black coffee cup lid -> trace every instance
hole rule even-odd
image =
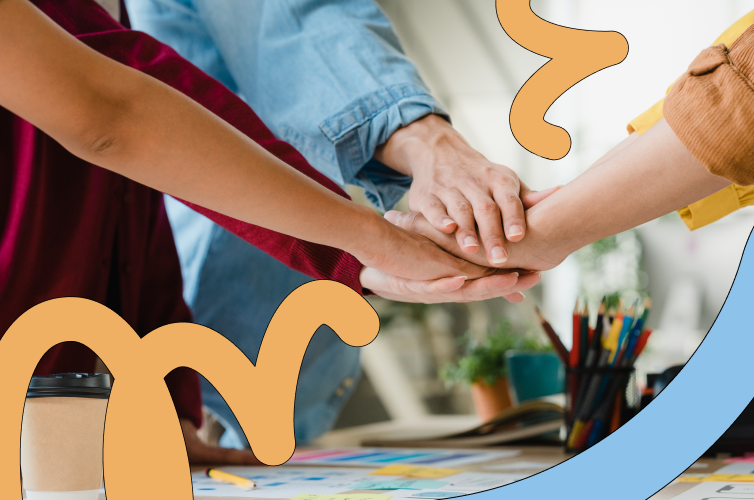
[[[65,373],[53,375],[33,377],[27,391],[27,398],[72,397],[81,398],[108,399],[111,391],[110,376],[105,374]]]

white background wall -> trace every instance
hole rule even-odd
[[[494,0],[378,0],[394,23],[408,54],[415,60],[431,89],[450,111],[457,128],[489,159],[510,166],[532,187],[540,189],[568,182],[626,136],[625,124],[663,97],[667,87],[680,75],[699,52],[713,42],[729,25],[754,8],[754,0],[531,0],[534,11],[546,20],[575,28],[619,31],[629,40],[630,52],[623,64],[602,71],[575,86],[556,102],[545,118],[568,129],[575,144],[566,159],[555,162],[539,158],[519,146],[509,130],[508,115],[515,92],[546,60],[521,48],[506,35],[497,21]],[[692,234],[677,220],[652,222],[641,229],[651,290],[657,306],[653,321],[658,321],[672,285],[685,278],[699,289],[699,304],[688,304],[688,316],[699,317],[698,329],[705,334],[727,295],[745,242],[754,222],[751,212],[745,212]],[[560,331],[567,330],[579,280],[573,263],[567,261],[561,268],[544,276],[544,307]],[[657,346],[684,345],[678,349],[690,354],[701,336],[682,332],[664,342],[662,333],[657,336]],[[680,342],[677,335],[687,335],[689,342]]]

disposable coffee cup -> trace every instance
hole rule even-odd
[[[109,375],[68,373],[49,376],[32,378],[27,394],[23,417],[21,437],[21,458],[22,478],[27,500],[98,500],[103,472],[102,456],[105,416],[111,388]]]

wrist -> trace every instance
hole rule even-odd
[[[437,115],[431,114],[396,131],[385,144],[379,146],[375,152],[375,159],[395,170],[408,176],[415,178],[422,167],[427,167],[433,164],[439,150],[450,148],[456,151],[468,150],[469,154],[482,156],[470,147],[459,133],[444,119]]]
[[[534,268],[538,270],[547,270],[555,267],[561,263],[571,254],[589,243],[588,235],[585,230],[581,230],[568,222],[568,217],[563,217],[563,207],[564,201],[551,203],[549,198],[526,211],[527,235],[520,243],[509,243],[509,252],[516,265],[525,268]]]
[[[366,265],[373,262],[377,253],[389,236],[388,222],[371,208],[353,203],[353,215],[350,222],[341,226],[347,228],[338,247],[356,257],[361,263]]]

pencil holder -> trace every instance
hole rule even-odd
[[[638,394],[634,367],[600,367],[598,368],[567,368],[566,373],[565,389],[566,399],[566,433],[565,448],[567,452],[581,452],[599,442],[633,417],[638,406]]]

